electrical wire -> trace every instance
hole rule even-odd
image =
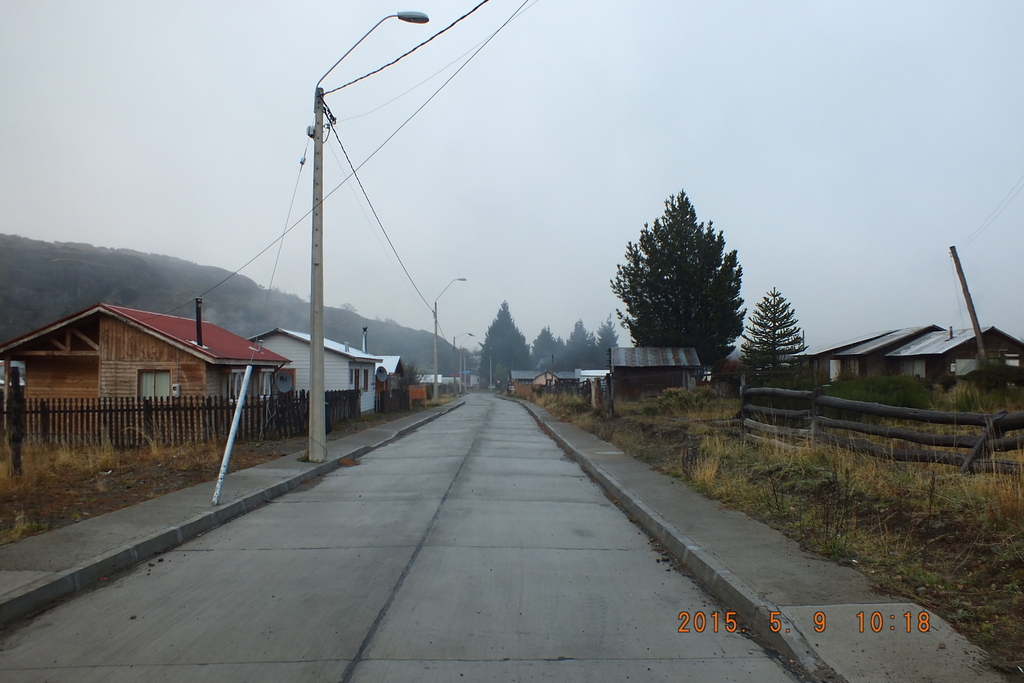
[[[426,306],[430,309],[430,304],[422,294],[401,258],[384,226],[363,185],[355,167],[338,135],[334,122],[336,119],[332,116],[327,117],[331,122],[329,129],[334,135],[335,139],[340,147],[355,179],[377,223],[380,228],[406,276],[419,296]]]
[[[282,234],[278,241],[278,249],[269,283],[267,287],[267,295],[265,299],[263,310],[261,314],[261,319],[265,319],[267,309],[283,246],[284,238],[288,231],[288,226],[293,208],[306,158],[306,154],[308,151],[308,139],[302,156],[299,162],[300,166],[290,203],[282,231]]]
[[[474,13],[490,0],[483,0],[471,10],[457,19],[446,27],[429,38],[397,58],[381,67],[341,86],[325,92],[324,95],[336,92],[378,73],[395,64],[427,44],[459,23]]]
[[[321,201],[320,206],[345,184],[349,179],[378,153],[417,115],[470,63],[479,53],[486,46],[512,21],[523,12],[524,8],[530,0],[524,0],[522,4],[513,12],[511,16],[497,28],[443,84],[365,159],[354,169],[353,173],[346,177],[336,186],[324,195]],[[241,266],[219,282],[197,296],[203,297],[224,284],[258,259],[313,213],[319,207],[314,206],[309,209],[277,238]],[[165,313],[169,314],[190,304],[191,300],[173,308]],[[326,104],[321,97],[321,103]],[[534,4],[540,0],[534,0]]]
[[[401,276],[404,274],[402,272],[404,269],[406,277],[402,279],[406,286],[411,286],[411,292],[423,298],[421,294],[405,267],[393,245],[389,249],[381,238],[377,231],[371,230],[374,236],[381,248],[387,256],[389,263],[395,271],[396,275]],[[362,212],[364,217],[368,223],[372,224],[372,221],[363,203],[359,201],[359,196],[355,189],[350,186],[354,197]],[[340,169],[344,170],[345,166],[341,161],[333,145],[330,145],[331,152]],[[381,231],[387,238],[387,234],[382,225],[380,225]],[[396,257],[398,260],[398,266],[395,262]],[[377,218],[378,224],[380,224],[379,218]],[[330,142],[330,138],[328,138],[327,142]],[[374,211],[374,216],[376,219],[376,214]],[[370,201],[367,199],[367,205]],[[365,189],[363,193],[365,197]],[[401,271],[398,267],[401,266]],[[349,164],[351,167],[351,160]],[[390,237],[388,241],[390,244]],[[373,208],[371,204],[371,209]]]
[[[1024,176],[1023,174],[997,206],[981,224],[964,242],[962,246],[967,246],[983,233],[999,216],[1024,188]]]

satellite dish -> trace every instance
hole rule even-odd
[[[278,392],[283,393],[287,393],[293,390],[293,381],[291,375],[286,372],[278,372],[275,376],[275,382]]]
[[[383,383],[387,381],[388,377],[388,372],[384,366],[379,366],[376,370],[375,375],[377,382]]]

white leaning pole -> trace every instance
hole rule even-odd
[[[236,406],[232,423],[225,449],[219,474],[212,502],[214,506],[218,506],[224,481],[229,465],[230,457],[237,431],[252,371],[252,365],[247,365],[239,394],[236,398]]]

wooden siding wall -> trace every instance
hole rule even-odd
[[[140,370],[154,370],[169,371],[171,384],[180,384],[182,396],[203,396],[207,394],[207,364],[172,345],[127,325],[118,320],[104,316],[100,320],[100,345],[99,394],[103,396],[122,397],[135,397],[138,393],[138,374]],[[215,396],[220,394],[219,385]]]
[[[616,400],[633,401],[639,401],[645,398],[659,396],[666,388],[680,387],[689,388],[693,382],[693,374],[691,370],[675,367],[644,367],[640,368],[622,367],[615,367],[614,372],[614,390]]]
[[[84,356],[62,357],[48,356],[50,357],[32,357],[26,360],[25,395],[26,399],[49,399],[57,397],[78,398],[96,398],[98,394],[98,384],[97,379],[99,363],[97,356]]]

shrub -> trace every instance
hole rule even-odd
[[[968,373],[965,377],[966,380],[984,391],[1004,391],[1012,386],[1019,387],[1024,387],[1024,368],[992,362]]]
[[[693,410],[704,409],[711,405],[718,398],[714,391],[706,386],[692,390],[681,388],[668,388],[657,398],[657,412],[664,415],[678,414]]]
[[[874,376],[843,379],[832,384],[829,395],[850,400],[879,403],[886,405],[911,408],[926,409],[930,404],[930,397],[924,385],[917,378],[906,376]]]

